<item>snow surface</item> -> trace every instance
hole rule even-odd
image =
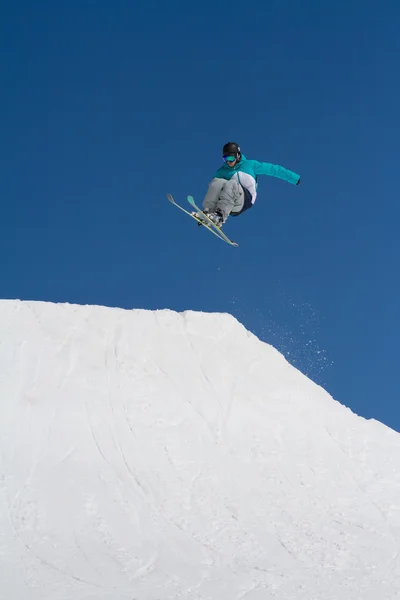
[[[10,600],[128,600],[190,599],[201,600],[388,600],[400,598],[400,435],[378,422],[364,420],[345,408],[289,364],[273,347],[261,342],[228,314],[132,310],[33,302],[4,301],[0,303],[0,598]]]

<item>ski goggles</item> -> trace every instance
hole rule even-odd
[[[234,162],[237,158],[237,156],[231,155],[226,155],[228,156],[223,156],[224,163],[225,162]]]

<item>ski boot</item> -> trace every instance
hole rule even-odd
[[[221,211],[217,209],[216,211],[208,214],[209,219],[213,222],[215,226],[221,229],[224,222],[223,217]]]
[[[205,226],[207,223],[204,219],[202,214],[196,211],[192,211],[191,214],[191,215],[197,219],[198,219],[198,226],[202,226],[204,222]],[[208,216],[210,215],[210,210],[208,209],[204,209],[203,212],[205,214]]]

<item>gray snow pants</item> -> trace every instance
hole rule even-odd
[[[207,193],[203,201],[203,209],[208,209],[213,212],[218,209],[222,213],[224,224],[231,212],[240,212],[244,204],[244,192],[242,187],[236,179],[227,180],[220,178],[214,178],[210,183]]]

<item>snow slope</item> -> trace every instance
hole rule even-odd
[[[0,598],[10,600],[145,600],[178,599],[209,600],[391,600],[400,597],[400,436],[380,423],[359,418],[292,367],[273,347],[259,341],[228,314],[181,313],[11,301],[0,302]]]

